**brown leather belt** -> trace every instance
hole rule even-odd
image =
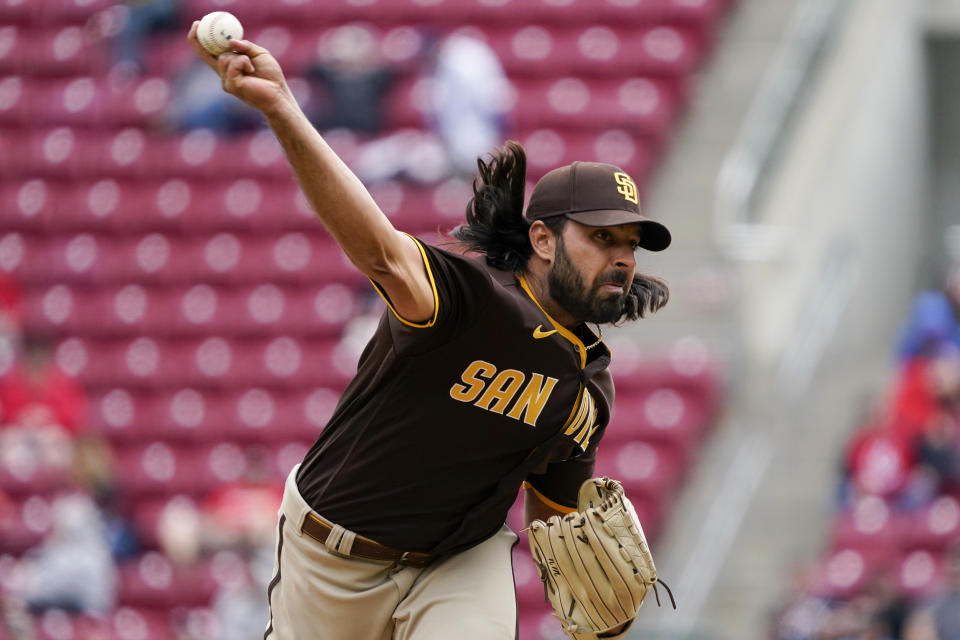
[[[427,566],[433,559],[430,555],[420,552],[405,552],[382,545],[370,539],[357,535],[351,546],[349,557],[369,560],[393,562],[397,562],[403,565],[418,568]],[[325,543],[332,530],[332,526],[322,520],[312,513],[308,513],[303,522],[302,531],[321,543]]]

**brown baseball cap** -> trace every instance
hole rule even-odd
[[[552,170],[542,177],[535,186],[526,211],[526,218],[531,221],[562,215],[579,223],[590,226],[612,226],[639,222],[642,228],[640,246],[651,251],[660,251],[668,247],[671,241],[671,234],[664,225],[642,214],[640,210],[638,189],[632,178],[615,165],[593,162],[575,162],[569,165]]]

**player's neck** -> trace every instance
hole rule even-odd
[[[546,313],[555,321],[564,327],[572,331],[577,326],[583,323],[583,319],[575,318],[551,297],[546,273],[538,273],[536,269],[528,269],[523,275],[532,295]]]

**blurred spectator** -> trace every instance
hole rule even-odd
[[[107,538],[106,527],[91,497],[78,493],[58,497],[52,504],[52,526],[50,532],[38,546],[26,552],[17,569],[14,588],[32,612],[36,613],[54,608],[76,613],[107,613],[114,607],[116,573]]]
[[[269,618],[268,602],[265,597],[273,569],[273,549],[265,546],[246,562],[243,557],[221,555],[219,559],[227,558],[234,565],[226,571],[221,571],[220,586],[212,601],[211,607],[219,622],[222,638],[232,640],[260,640],[263,635],[262,631],[263,621]]]
[[[366,183],[399,177],[421,183],[435,183],[452,176],[472,177],[475,172],[477,159],[502,142],[502,135],[511,99],[511,89],[500,62],[491,48],[479,39],[464,34],[453,34],[440,42],[432,51],[424,129],[403,129],[367,144],[358,152],[355,163],[356,172]]]
[[[50,342],[42,336],[29,335],[22,339],[20,352],[13,365],[0,379],[0,418],[1,422],[32,426],[56,425],[71,434],[77,434],[85,427],[86,413],[86,397],[81,385],[72,377],[65,373],[51,356]]]
[[[247,449],[247,463],[245,475],[238,481],[219,485],[201,504],[203,514],[206,544],[212,549],[230,549],[251,555],[265,547],[270,548],[275,541],[275,521],[282,497],[282,487],[271,472],[266,454],[258,448]]]
[[[952,343],[938,343],[923,353],[912,356],[901,365],[896,377],[892,394],[892,411],[893,427],[899,436],[909,441],[914,440],[925,428],[928,423],[945,412],[955,412],[960,396],[960,349]]]
[[[441,43],[437,52],[433,79],[432,114],[434,125],[453,168],[460,174],[471,176],[475,173],[477,158],[502,143],[503,120],[510,106],[511,90],[501,64],[493,50],[482,40],[462,34],[452,34]]]
[[[144,66],[144,52],[149,41],[149,36],[157,32],[171,30],[180,26],[179,0],[126,0],[113,8],[118,23],[114,37],[114,59],[116,67],[121,74],[127,76],[135,76],[140,74]]]
[[[36,336],[30,336],[22,341],[21,350],[16,354],[14,362],[0,378],[0,463],[20,477],[28,478],[38,471],[66,479],[71,475],[73,462],[73,438],[86,427],[86,397],[80,384],[61,369],[51,357],[48,341]]]
[[[173,96],[164,115],[164,126],[170,130],[177,131],[202,128],[224,133],[228,133],[253,129],[263,125],[263,119],[257,111],[223,91],[219,83],[210,82],[210,69],[206,64],[198,59],[194,59],[188,66],[177,74],[172,83]]]
[[[158,535],[165,553],[176,562],[186,565],[194,564],[202,557],[220,551],[229,550],[250,557],[263,548],[273,548],[275,533],[274,526],[282,495],[282,487],[270,472],[268,461],[263,453],[256,449],[249,449],[247,453],[247,463],[243,477],[236,481],[221,484],[198,504],[186,498],[172,500],[163,510],[158,525]]]
[[[86,433],[80,435],[74,443],[74,478],[77,486],[92,497],[100,509],[106,527],[107,537],[111,552],[116,560],[128,559],[139,554],[142,546],[137,530],[131,519],[125,515],[127,510],[122,502],[126,497],[122,491],[117,478],[114,453],[109,443],[102,437],[96,434]]]
[[[912,304],[907,321],[901,331],[897,352],[902,360],[933,351],[937,346],[947,343],[960,346],[960,329],[957,322],[957,311],[960,306],[960,266],[953,266],[948,271],[942,290],[933,290],[923,291],[916,295]]]
[[[954,415],[944,414],[930,420],[923,431],[917,437],[914,447],[918,472],[925,473],[931,477],[931,493],[939,493],[953,487],[960,485],[960,428]]]
[[[380,131],[384,124],[384,99],[395,78],[395,74],[380,58],[376,37],[366,25],[348,24],[337,28],[322,42],[321,59],[307,71],[307,77],[320,92],[309,115],[318,129],[346,128],[360,133],[374,133]]]

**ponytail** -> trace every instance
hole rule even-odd
[[[488,265],[498,269],[508,271],[522,271],[532,253],[528,232],[530,224],[523,216],[526,174],[526,159],[524,150],[518,142],[507,141],[503,147],[495,150],[488,160],[478,158],[478,175],[473,184],[473,195],[466,208],[466,223],[458,226],[451,231],[451,235],[461,242],[467,249],[484,254]]]
[[[669,289],[667,284],[661,279],[642,274],[636,274],[630,288],[623,307],[623,315],[618,323],[627,320],[636,320],[644,317],[648,313],[654,313],[664,306],[669,301]]]

